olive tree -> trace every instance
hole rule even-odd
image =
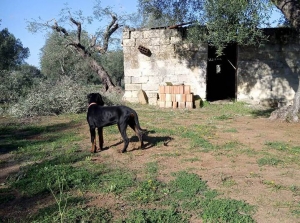
[[[71,48],[72,52],[81,57],[92,70],[97,73],[104,87],[104,91],[111,90],[116,90],[115,85],[112,81],[111,77],[101,64],[100,65],[96,57],[103,55],[108,51],[109,44],[114,40],[113,36],[117,31],[121,27],[128,17],[124,15],[117,16],[109,7],[103,9],[100,5],[100,1],[96,1],[94,9],[93,16],[84,17],[82,11],[72,12],[67,8],[62,10],[60,19],[52,19],[48,21],[40,20],[34,20],[29,22],[28,29],[33,32],[48,30],[49,29],[58,33],[65,47]],[[88,41],[83,37],[85,33],[82,28],[83,24],[90,24],[94,20],[98,21],[99,25],[104,19],[108,19],[108,25],[103,29],[99,28],[93,35],[89,34],[88,37]]]
[[[56,80],[63,76],[69,76],[73,78],[79,82],[86,83],[99,83],[99,78],[96,74],[94,70],[92,70],[87,62],[80,56],[76,54],[72,48],[64,46],[64,42],[60,35],[54,31],[49,33],[47,38],[45,44],[41,50],[40,65],[41,63],[41,72],[48,78]],[[85,32],[83,36],[87,42],[88,37]],[[97,55],[94,56],[97,57]]]

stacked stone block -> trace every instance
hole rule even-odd
[[[193,108],[193,95],[191,92],[191,87],[188,85],[176,85],[174,86],[159,86],[159,107],[164,108]]]

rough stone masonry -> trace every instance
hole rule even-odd
[[[182,29],[174,29],[163,28],[159,29],[123,29],[123,36],[124,64],[124,75],[125,89],[124,100],[131,102],[138,102],[138,92],[141,88],[147,95],[149,104],[156,105],[158,100],[158,94],[159,86],[164,85],[169,82],[175,85],[190,85],[192,93],[206,100],[207,63],[208,55],[208,43],[203,43],[196,46],[186,42],[183,34]],[[291,102],[297,89],[298,82],[297,77],[300,71],[300,40],[299,36],[291,35],[289,31],[282,31],[279,29],[273,29],[270,33],[270,40],[259,47],[255,46],[241,47],[238,46],[238,52],[236,72],[236,100],[240,101],[242,100],[269,105],[280,101],[286,103]]]

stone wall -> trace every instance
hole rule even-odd
[[[238,54],[237,85],[237,100],[245,100],[268,105],[278,104],[279,106],[292,103],[293,98],[298,86],[298,76],[300,73],[300,39],[295,33],[288,29],[280,28],[276,29],[266,29],[265,32],[270,37],[269,41],[259,47],[239,47]]]
[[[137,92],[141,89],[145,91],[148,98],[149,104],[157,105],[158,91],[160,85],[166,85],[166,82],[170,82],[174,85],[178,85],[183,84],[191,86],[191,91],[194,95],[198,95],[205,100],[206,94],[207,52],[208,48],[207,44],[202,44],[195,46],[183,42],[184,33],[182,29],[161,29],[135,30],[125,29],[123,33],[124,67],[124,74],[125,89],[124,100],[132,102],[138,102]],[[237,100],[247,100],[256,103],[277,103],[278,101],[286,103],[290,103],[294,96],[298,82],[297,76],[300,72],[300,41],[299,37],[284,29],[272,29],[267,31],[270,36],[270,41],[259,47],[238,47],[237,76]],[[150,54],[144,54],[139,51],[139,46],[149,50]]]
[[[182,31],[175,29],[153,29],[151,30],[123,30],[123,37],[124,63],[125,76],[124,78],[125,86],[125,90],[124,99],[131,102],[138,102],[137,93],[140,88],[145,91],[148,98],[149,104],[156,105],[158,94],[159,85],[166,85],[166,82],[170,82],[175,85],[183,84],[191,86],[191,90],[193,93],[205,98],[206,80],[207,44],[201,45],[197,47],[182,43]],[[151,54],[150,56],[141,53],[138,49],[140,45],[150,50]]]

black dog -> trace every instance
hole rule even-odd
[[[95,129],[98,128],[99,142],[99,151],[103,150],[103,127],[112,125],[117,124],[119,130],[124,141],[124,146],[122,150],[122,153],[126,152],[129,142],[129,140],[127,136],[126,131],[128,125],[134,130],[138,137],[141,144],[140,146],[142,149],[144,145],[143,140],[143,135],[146,131],[140,127],[137,113],[132,109],[128,107],[124,106],[105,106],[101,96],[99,93],[92,93],[87,95],[89,105],[87,115],[87,121],[89,125],[92,145],[91,152],[97,152],[95,133]]]

